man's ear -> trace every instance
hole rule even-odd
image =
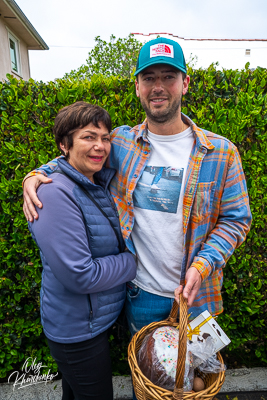
[[[190,80],[190,76],[187,75],[183,82],[183,89],[182,94],[185,95],[187,93],[189,85]]]
[[[136,94],[138,98],[139,96],[139,84],[137,79],[135,82]]]

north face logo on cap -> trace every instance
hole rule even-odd
[[[168,44],[160,43],[150,46],[150,58],[160,56],[169,57],[174,58],[174,53],[173,46]]]

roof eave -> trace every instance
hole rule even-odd
[[[40,47],[36,46],[33,47],[31,46],[27,49],[32,50],[36,50],[41,48],[43,50],[49,50],[49,48],[42,38],[33,26],[19,7],[14,0],[3,0],[4,3],[10,8],[17,18],[25,28],[34,38],[38,43]]]

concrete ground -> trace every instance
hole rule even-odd
[[[216,396],[218,400],[267,400],[267,368],[257,368],[249,369],[244,368],[240,369],[230,370],[226,371],[226,377],[225,382],[219,394]],[[61,400],[61,381],[59,380],[51,383],[40,383],[21,388],[18,386],[14,388],[12,382],[8,383],[0,384],[0,400]],[[130,377],[113,377],[114,395],[114,400],[132,399],[132,386]]]
[[[239,392],[223,393],[219,393],[216,397],[217,400],[267,400],[267,391],[254,391],[250,392]]]

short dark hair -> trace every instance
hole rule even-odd
[[[61,109],[58,113],[55,119],[54,123],[53,132],[58,149],[64,154],[60,147],[60,143],[64,144],[65,147],[69,150],[73,145],[73,135],[78,129],[82,129],[89,124],[92,123],[95,127],[100,128],[99,123],[102,122],[110,133],[112,128],[111,118],[108,112],[100,106],[91,104],[83,101],[79,101],[72,104]]]
[[[186,79],[187,74],[185,72],[181,71],[179,72],[181,72],[183,81]]]

